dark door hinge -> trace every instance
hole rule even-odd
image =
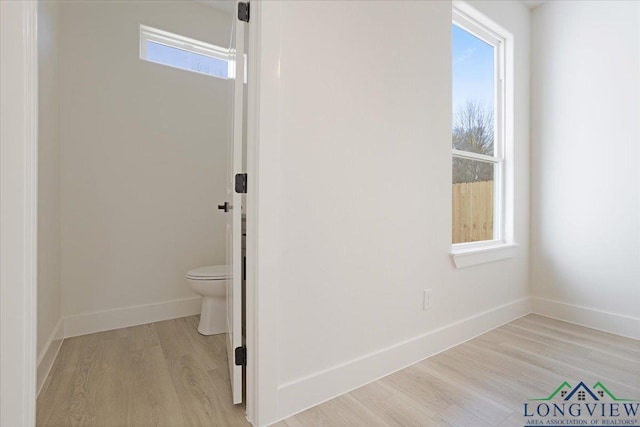
[[[246,256],[243,256],[242,263],[242,280],[245,281],[246,281]]]
[[[239,3],[238,4],[238,18],[240,21],[247,22],[248,24],[250,17],[250,6],[249,2],[241,2]]]
[[[238,193],[247,193],[247,176],[246,172],[241,174],[236,174],[235,177],[235,192]]]
[[[247,354],[246,347],[242,346],[240,347],[235,348],[235,365],[238,366],[247,366]]]

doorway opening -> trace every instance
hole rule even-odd
[[[209,377],[226,380],[229,389],[223,392],[215,387],[204,391],[209,405],[226,396],[228,405],[246,402],[246,236],[246,192],[242,190],[242,177],[247,175],[247,99],[248,25],[239,19],[236,2],[38,2],[40,98],[39,239],[38,419],[52,420],[79,415],[57,411],[75,408],[72,386],[81,375],[84,396],[100,396],[94,402],[122,400],[138,417],[146,404],[132,405],[136,398],[148,399],[156,409],[203,387],[201,380],[186,388],[180,373],[195,372],[198,364]],[[223,324],[227,333],[220,342],[203,336],[204,348],[189,342],[198,339],[193,316],[201,312],[200,298],[186,286],[185,272],[206,265],[228,265]],[[168,369],[155,378],[152,368],[156,363]],[[99,411],[88,404],[86,416],[97,416]],[[227,208],[224,213],[216,209],[221,200]],[[52,394],[54,404],[42,403]],[[56,364],[69,363],[66,368],[56,369]],[[222,363],[213,356],[224,355]],[[98,370],[106,365],[108,374]],[[72,373],[63,379],[65,369]]]

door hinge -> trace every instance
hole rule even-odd
[[[246,347],[242,346],[240,347],[235,348],[235,365],[238,366],[247,366],[247,354]]]
[[[236,174],[235,177],[235,192],[238,193],[247,193],[247,176],[246,172],[241,174]]]
[[[250,17],[250,6],[249,2],[239,2],[238,5],[238,18],[240,21],[247,22],[248,24]]]
[[[246,281],[246,256],[243,256],[242,263],[242,280],[245,281]]]

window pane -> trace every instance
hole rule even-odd
[[[489,155],[494,155],[494,128],[495,78],[494,47],[454,24],[452,28],[452,71],[453,139],[452,144],[454,149]]]
[[[228,66],[227,61],[164,45],[147,40],[146,45],[146,59],[150,61],[159,63],[170,66],[211,75],[222,78],[228,78]]]
[[[493,228],[494,218],[494,164],[480,161],[457,158],[453,158],[452,221],[452,240],[454,244],[459,243],[493,240],[494,236]]]

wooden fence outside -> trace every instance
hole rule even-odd
[[[452,238],[453,243],[460,243],[487,240],[493,240],[493,214],[494,204],[493,191],[494,185],[493,181],[484,181],[480,182],[464,183],[453,184],[452,211]]]

